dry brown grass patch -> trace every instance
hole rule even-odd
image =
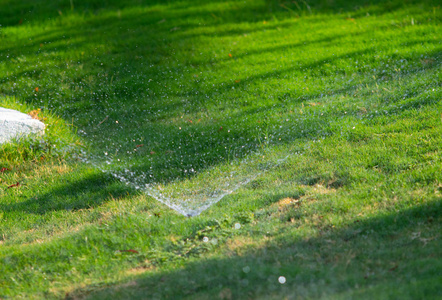
[[[289,197],[287,197],[280,200],[274,204],[272,204],[277,206],[279,211],[282,211],[289,207],[293,205],[298,205],[300,204],[300,200],[302,197],[298,199],[293,198]]]
[[[226,242],[226,247],[228,251],[232,254],[240,255],[246,251],[246,249],[250,248],[252,246],[256,247],[256,243],[252,238],[248,237],[236,237],[231,239]]]
[[[156,268],[156,267],[149,263],[144,266],[133,268],[130,269],[125,271],[124,274],[124,275],[129,276],[144,274],[144,273],[155,270]]]
[[[321,195],[325,194],[329,194],[337,192],[335,188],[330,188],[322,186],[324,185],[317,184],[316,186],[315,184],[311,190],[311,191],[317,194],[321,194]]]

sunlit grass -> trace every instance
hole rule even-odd
[[[440,296],[441,157],[441,10],[436,1],[371,1],[293,1],[75,1],[7,2],[0,14],[0,105],[27,113],[38,108],[48,128],[44,137],[0,146],[0,298],[179,298],[200,299],[363,298],[431,299]],[[199,216],[187,218],[150,197],[149,193],[163,200],[172,195],[175,201],[163,201],[185,214],[178,200],[192,200],[185,205],[207,209]],[[220,202],[211,203],[221,193],[227,194]],[[283,285],[277,280],[281,275],[287,280]]]

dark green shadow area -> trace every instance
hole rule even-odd
[[[306,298],[349,299],[388,299],[392,298],[411,299],[439,299],[442,295],[437,283],[442,280],[440,271],[442,258],[439,228],[442,222],[441,199],[436,197],[432,202],[397,212],[392,212],[381,216],[358,220],[341,229],[317,226],[317,235],[308,239],[297,236],[296,229],[288,227],[286,231],[271,239],[264,248],[256,249],[246,246],[239,256],[233,252],[230,257],[223,258],[211,257],[190,262],[178,269],[128,276],[127,281],[115,282],[109,287],[101,287],[93,286],[75,291],[67,295],[66,299],[76,299],[81,296],[90,299],[210,299],[280,299],[286,297],[290,299]],[[284,276],[287,283],[281,284],[277,281],[279,276]],[[249,232],[253,235],[253,228],[248,228]]]
[[[39,0],[35,1],[29,0],[21,1],[17,3],[11,0],[2,0],[3,9],[0,14],[0,18],[3,26],[19,26],[26,22],[46,21],[50,19],[54,19],[64,14],[71,12],[80,12],[86,14],[97,14],[106,11],[123,9],[129,7],[148,7],[152,6],[176,4],[177,7],[183,6],[186,7],[188,3],[178,0],[128,0],[124,1],[108,0],[76,1],[75,0],[69,1],[57,0],[53,1],[47,0]],[[193,4],[204,4],[206,1],[194,1]]]
[[[136,194],[135,190],[121,183],[110,175],[101,173],[83,175],[80,179],[70,176],[60,176],[57,184],[46,193],[36,193],[24,201],[19,201],[9,204],[4,204],[0,203],[0,210],[7,214],[8,218],[19,218],[22,213],[41,215],[50,214],[57,211],[70,211],[74,212],[81,209],[90,209],[102,205],[106,202],[123,197]]]
[[[42,0],[35,1],[29,0],[20,1],[18,4],[12,0],[2,0],[3,9],[0,14],[0,18],[3,26],[18,26],[24,23],[49,19],[56,18],[62,14],[71,11],[78,11],[88,14],[96,14],[106,10],[117,10],[132,6],[146,7],[172,4],[178,7],[186,8],[190,5],[185,1],[179,0],[138,0],[118,1],[114,0],[70,1],[64,1],[58,0],[54,1]],[[369,8],[369,12],[378,14],[390,12],[405,7],[412,5],[426,5],[428,4],[437,5],[437,1],[428,0],[424,1],[411,0],[399,1],[361,0],[356,1],[336,0],[332,1],[318,0],[302,1],[272,0],[265,0],[263,7],[266,11],[273,13],[290,13],[295,16],[301,16],[318,11],[334,13],[353,12],[361,11],[361,8]],[[208,1],[192,1],[192,5],[204,5]],[[383,5],[381,9],[378,7],[379,3]],[[221,1],[210,0],[212,3]]]

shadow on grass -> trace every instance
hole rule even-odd
[[[41,194],[37,194],[30,198],[24,201],[10,204],[0,204],[0,211],[13,215],[20,212],[25,212],[31,214],[39,214],[43,215],[53,211],[64,210],[73,211],[81,209],[87,209],[97,207],[107,201],[134,194],[134,189],[127,186],[117,181],[109,175],[103,174],[94,174],[85,176],[78,180],[70,178],[60,178],[60,184],[53,188],[51,188],[49,192]]]
[[[92,287],[78,290],[67,295],[66,299],[76,299],[81,296],[90,299],[183,299],[280,299],[286,297],[290,299],[319,298],[326,296],[328,298],[388,299],[392,298],[411,299],[435,299],[442,296],[439,285],[442,278],[440,272],[441,266],[440,233],[438,229],[442,223],[441,204],[440,196],[429,203],[409,209],[367,219],[357,219],[342,229],[334,229],[320,224],[315,227],[316,237],[304,238],[297,228],[288,226],[283,234],[269,240],[265,246],[257,249],[247,244],[247,239],[234,238],[230,244],[231,254],[223,258],[212,257],[188,262],[179,269],[158,272],[146,270],[138,269],[127,273],[127,279],[102,288]],[[279,276],[284,276],[286,282],[282,284],[278,282]]]
[[[85,14],[96,14],[103,11],[116,10],[120,10],[129,7],[147,7],[161,5],[173,5],[180,8],[185,8],[189,6],[182,1],[172,0],[131,0],[127,1],[109,0],[101,0],[83,1],[79,0],[71,1],[57,1],[43,0],[37,1],[29,0],[21,1],[18,3],[12,0],[4,0],[0,17],[3,26],[19,26],[24,23],[29,22],[56,18],[62,14],[72,11],[80,11]],[[313,0],[306,2],[301,1],[275,0],[265,0],[257,12],[265,11],[274,14],[290,12],[293,15],[298,16],[307,14],[318,11],[334,13],[350,12],[354,13],[362,8],[369,8],[368,12],[380,14],[396,10],[410,5],[423,4],[436,6],[438,4],[437,0],[430,0],[420,1],[416,0],[398,1],[400,0],[386,2],[379,0],[363,0],[353,1],[343,0],[333,1]],[[200,6],[206,4],[208,1],[192,1],[192,4]],[[210,16],[213,22],[217,20],[221,21],[219,17]],[[222,2],[218,0],[211,0],[210,3]],[[379,4],[383,4],[383,9],[378,8]],[[365,15],[367,12],[361,12]]]
[[[55,19],[64,13],[67,14],[70,12],[80,12],[84,14],[96,14],[107,11],[120,10],[129,7],[147,7],[161,5],[180,4],[179,0],[129,0],[124,1],[114,0],[98,0],[86,1],[82,0],[64,1],[38,0],[40,1],[26,0],[19,3],[12,0],[3,0],[3,8],[0,13],[0,17],[3,26],[19,26],[26,22],[45,21]],[[194,1],[195,4],[203,4],[207,1]],[[213,0],[210,2],[217,2]]]

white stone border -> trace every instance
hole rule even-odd
[[[31,117],[31,116],[12,109],[8,109],[0,107],[0,144],[8,142],[14,139],[25,137],[31,134],[44,134],[45,124],[38,120]]]

